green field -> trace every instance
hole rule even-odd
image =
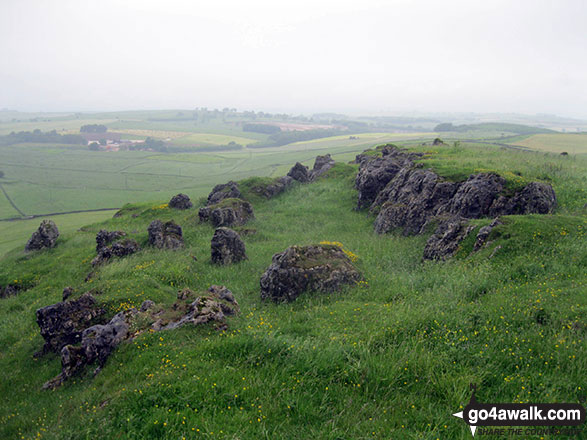
[[[402,139],[403,135],[381,135],[353,140],[339,138],[297,143],[292,146],[231,152],[183,153],[164,154],[144,151],[118,152],[93,152],[81,147],[59,147],[44,145],[18,145],[0,148],[0,163],[5,175],[0,183],[14,204],[27,215],[37,215],[78,210],[119,207],[128,202],[135,201],[165,200],[178,192],[190,190],[196,196],[204,196],[210,187],[226,180],[227,176],[242,178],[254,175],[265,176],[274,175],[297,161],[309,161],[318,154],[330,153],[336,156],[349,152],[358,152],[375,142],[380,143]],[[7,203],[5,195],[0,193],[0,207],[7,206],[0,211],[0,219],[15,217],[15,212]]]
[[[533,150],[557,153],[567,152],[569,154],[576,155],[580,154],[583,155],[587,154],[587,133],[570,134],[560,133],[555,134],[536,134],[519,141],[512,142],[513,145],[520,146]]]
[[[132,439],[404,439],[408,440],[471,439],[470,428],[450,414],[461,410],[470,398],[470,383],[478,384],[477,398],[483,402],[582,402],[585,396],[587,363],[586,322],[587,249],[585,237],[586,158],[572,160],[556,155],[469,144],[433,148],[412,142],[414,151],[429,152],[423,163],[453,180],[479,169],[498,172],[507,178],[550,181],[560,204],[554,215],[506,216],[492,245],[503,247],[492,259],[488,248],[471,255],[472,240],[466,241],[455,258],[446,262],[422,262],[422,251],[428,236],[374,235],[372,215],[355,209],[357,194],[353,184],[357,165],[342,164],[354,154],[339,150],[340,163],[318,182],[294,187],[270,201],[252,199],[256,218],[245,227],[255,232],[244,236],[249,260],[224,268],[210,264],[210,240],[215,228],[197,221],[198,205],[187,211],[156,209],[152,202],[133,205],[136,218],[128,214],[61,235],[55,249],[25,255],[20,245],[0,260],[0,283],[15,280],[31,288],[17,296],[0,300],[0,394],[0,438],[91,439],[127,438]],[[35,319],[35,309],[61,300],[62,288],[73,286],[79,295],[92,287],[111,313],[149,299],[169,305],[174,302],[178,289],[206,290],[212,284],[224,284],[234,292],[242,313],[229,321],[228,332],[186,326],[178,330],[142,335],[120,346],[94,378],[91,370],[54,391],[41,391],[42,384],[60,371],[60,359],[52,354],[35,361],[31,356],[43,345]],[[338,241],[360,258],[356,263],[366,282],[334,294],[305,293],[291,304],[276,304],[260,301],[259,279],[274,254],[291,245],[324,241]],[[95,233],[101,228],[124,230],[141,243],[143,251],[100,267],[91,283],[83,282],[95,253]],[[262,152],[249,162],[246,153],[223,155],[243,175],[255,174],[258,166],[268,176],[318,152],[309,151]],[[154,218],[175,220],[183,229],[187,247],[177,251],[157,251],[148,246],[146,228]],[[239,177],[223,168],[222,180]],[[192,200],[205,190],[188,189]],[[144,159],[155,167],[166,161]],[[487,225],[492,219],[479,219],[476,225]]]
[[[0,221],[0,256],[15,248],[19,249],[24,247],[25,243],[34,231],[38,228],[39,224],[42,220],[49,219],[53,220],[58,226],[60,234],[68,234],[74,232],[81,226],[98,222],[111,218],[116,211],[99,211],[95,212],[90,212],[65,214],[43,217],[39,217],[32,219],[25,219],[10,221]]]

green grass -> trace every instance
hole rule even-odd
[[[557,153],[567,152],[568,154],[577,155],[587,155],[587,134],[583,133],[571,134],[566,134],[558,133],[556,134],[538,134],[531,136],[519,141],[511,142],[513,145],[520,146],[533,150]]]
[[[426,236],[374,235],[372,216],[354,210],[357,192],[353,189],[355,166],[339,164],[316,183],[295,186],[272,200],[254,200],[255,220],[245,226],[256,233],[244,236],[249,260],[223,268],[210,263],[211,226],[197,222],[197,209],[175,211],[148,203],[125,207],[124,216],[62,235],[55,249],[26,255],[17,249],[0,261],[0,283],[16,279],[36,286],[16,297],[0,300],[0,364],[1,371],[0,438],[100,438],[341,439],[471,439],[468,427],[450,414],[462,409],[470,397],[469,383],[478,384],[477,398],[484,402],[575,402],[585,397],[587,362],[585,293],[587,254],[585,243],[586,216],[580,211],[584,198],[585,163],[578,161],[549,176],[562,205],[554,216],[508,216],[492,235],[493,245],[471,256],[472,241],[465,242],[458,257],[444,263],[421,262]],[[242,311],[225,333],[187,327],[181,330],[142,335],[120,347],[97,376],[85,375],[52,392],[39,390],[44,382],[59,372],[60,360],[52,354],[36,361],[31,356],[42,345],[33,311],[60,300],[62,288],[70,284],[80,293],[93,288],[103,293],[96,297],[114,312],[149,299],[166,304],[174,303],[177,289],[205,290],[210,284],[224,284],[234,292]],[[293,244],[303,245],[336,240],[359,257],[356,264],[367,282],[332,295],[305,293],[295,303],[278,305],[260,301],[259,279],[274,254]],[[548,155],[463,146],[459,151],[446,150],[425,160],[447,174],[455,175],[460,165],[465,175],[477,166],[503,172],[518,168],[526,177],[542,174],[555,159]],[[95,253],[95,233],[101,228],[125,230],[145,247],[141,252],[101,267],[92,283],[83,283]],[[178,251],[156,251],[146,246],[148,224],[155,218],[177,221],[183,228],[187,247]],[[489,256],[498,245],[502,247],[491,260]]]
[[[57,223],[60,234],[68,234],[75,231],[83,225],[95,223],[111,218],[116,211],[83,212],[42,217],[31,219],[25,219],[10,221],[0,221],[0,257],[9,251],[15,248],[22,250],[33,232],[37,229],[41,221],[45,219],[51,219]]]
[[[227,175],[237,179],[253,176],[273,176],[284,175],[296,160],[310,165],[317,154],[332,153],[336,159],[346,160],[372,144],[373,140],[385,142],[390,138],[383,136],[356,140],[342,139],[324,140],[268,149],[218,152],[211,151],[205,152],[166,154],[142,151],[114,152],[93,152],[84,147],[68,147],[28,144],[0,148],[0,163],[5,176],[0,182],[16,206],[27,215],[37,215],[78,210],[119,207],[128,202],[142,202],[168,199],[179,192],[188,192],[195,197],[203,196],[209,192],[209,188],[225,181]],[[0,219],[11,218],[19,215],[7,203],[3,194],[0,194],[0,208],[6,204],[6,209],[0,209]]]

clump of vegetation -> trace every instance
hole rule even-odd
[[[85,140],[82,136],[73,134],[59,134],[54,130],[47,132],[43,132],[38,129],[31,131],[12,132],[8,135],[0,136],[0,144],[5,146],[23,143],[45,143],[68,144],[85,144]]]
[[[105,125],[101,124],[87,124],[80,127],[80,133],[105,133],[107,132],[107,128]]]

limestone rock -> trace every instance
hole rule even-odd
[[[242,196],[237,183],[232,181],[227,182],[229,183],[216,185],[208,196],[207,205],[213,205],[218,203],[225,199],[230,198],[241,198]]]
[[[320,155],[316,157],[314,165],[312,170],[310,173],[310,180],[314,180],[316,179],[325,173],[335,165],[335,161],[332,158],[330,154],[326,154],[321,156]]]
[[[238,233],[228,228],[223,227],[216,229],[211,242],[211,259],[213,263],[225,265],[235,263],[246,259],[245,245]]]
[[[176,249],[184,246],[182,228],[172,220],[165,223],[159,220],[153,220],[148,228],[149,244],[160,249]]]
[[[353,284],[359,281],[361,277],[346,254],[338,246],[328,245],[314,245],[312,246],[291,246],[284,251],[273,256],[272,263],[261,277],[260,283],[262,299],[270,299],[276,302],[294,301],[303,291],[335,292],[339,290],[346,284]]]
[[[254,214],[252,206],[249,202],[239,199],[229,198],[231,199],[223,199],[219,204],[204,207],[199,210],[199,217],[201,222],[210,221],[216,227],[238,226],[246,224],[250,220],[254,218]]]
[[[187,195],[181,193],[172,197],[168,204],[169,207],[175,209],[183,210],[191,208],[193,205],[190,199]]]
[[[297,181],[303,183],[309,182],[311,178],[310,173],[307,166],[302,165],[300,162],[297,162],[289,171],[287,175]]]
[[[96,320],[106,312],[97,305],[93,295],[86,293],[76,300],[60,302],[52,305],[41,308],[36,311],[37,322],[40,328],[40,332],[45,341],[45,344],[40,354],[45,353],[50,351],[59,353],[65,345],[78,343],[81,339],[81,335],[84,329],[95,323]]]
[[[453,218],[441,222],[432,236],[427,241],[423,257],[426,260],[443,260],[454,255],[461,243],[475,227],[468,225],[468,221],[460,218]]]
[[[27,251],[37,250],[45,248],[52,248],[56,246],[56,241],[59,236],[59,232],[57,227],[55,223],[51,220],[43,220],[40,225],[38,229],[33,233],[31,237],[26,244],[25,249]]]

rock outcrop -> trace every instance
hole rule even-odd
[[[293,184],[294,180],[291,176],[284,176],[282,177],[276,178],[271,182],[265,185],[259,185],[252,188],[251,191],[267,199],[270,199],[285,191]]]
[[[493,230],[497,225],[501,224],[500,218],[495,218],[489,225],[481,227],[477,234],[474,249],[475,252],[488,244],[488,239],[490,235]]]
[[[540,182],[531,182],[509,199],[505,196],[501,196],[494,201],[490,211],[490,215],[506,215],[541,214],[548,214],[556,207],[557,201],[555,193],[552,187],[548,184]]]
[[[22,287],[17,284],[8,284],[5,286],[0,285],[0,298],[4,298],[18,294],[20,292],[21,288]]]
[[[92,261],[92,266],[96,266],[107,262],[113,257],[124,257],[135,253],[140,250],[140,246],[137,241],[130,239],[124,239],[124,240],[117,242],[110,245],[104,246],[99,249],[97,255]]]
[[[430,240],[424,258],[443,259],[452,254],[458,245],[448,245],[448,241],[452,239],[459,240],[464,232],[463,219],[474,219],[504,215],[537,213],[544,214],[551,212],[556,206],[556,196],[551,186],[545,183],[533,182],[512,194],[504,178],[494,173],[478,173],[461,182],[450,182],[429,169],[423,169],[422,164],[413,162],[422,155],[409,153],[392,145],[387,145],[358,155],[355,161],[360,164],[355,183],[358,193],[358,209],[369,207],[372,213],[378,213],[374,224],[375,232],[382,234],[400,227],[405,234],[418,234],[423,232],[429,222],[437,218],[450,218],[450,221],[442,220],[437,230]]]
[[[184,244],[183,239],[182,228],[172,220],[165,223],[159,220],[153,220],[148,228],[149,244],[160,249],[175,249],[183,247]]]
[[[247,258],[246,255],[245,245],[238,233],[229,228],[221,227],[216,230],[211,241],[211,261],[216,264],[220,264],[224,265],[236,263]]]
[[[287,175],[288,176],[297,181],[302,183],[306,183],[311,180],[311,176],[308,167],[303,165],[298,161],[289,171]]]
[[[181,193],[172,197],[168,204],[169,208],[184,210],[191,208],[193,205],[190,199],[186,194]]]
[[[424,251],[423,258],[426,260],[443,260],[454,255],[458,249],[460,244],[475,227],[468,224],[467,220],[456,217],[447,220],[441,221],[434,233],[427,241]]]
[[[254,215],[252,206],[249,202],[239,199],[228,198],[223,200],[217,204],[204,207],[199,210],[199,218],[201,222],[209,221],[216,227],[238,226],[246,224],[250,220],[254,218]]]
[[[39,250],[45,248],[52,248],[56,246],[56,242],[59,236],[59,232],[55,223],[51,220],[43,220],[37,230],[32,235],[25,246],[25,250],[28,251]]]
[[[160,322],[154,324],[154,328],[159,328],[162,330],[172,330],[187,324],[199,325],[211,323],[215,323],[218,330],[225,330],[227,327],[226,322],[226,318],[240,313],[240,308],[231,291],[224,286],[213,285],[209,289],[207,294],[198,296],[193,302],[187,306],[185,314],[178,319],[172,321],[164,325]],[[181,301],[189,300],[192,295],[183,293],[184,300],[179,300],[174,306],[176,310],[181,310],[185,305]]]
[[[321,176],[329,170],[335,165],[335,161],[332,158],[330,154],[328,154],[321,156],[317,156],[312,170],[310,173],[310,180],[314,180]]]
[[[94,374],[98,373],[114,350],[123,342],[139,332],[147,331],[171,330],[187,324],[199,325],[214,323],[217,330],[225,330],[227,326],[227,317],[235,315],[241,311],[231,291],[225,287],[213,285],[205,294],[197,295],[187,288],[178,293],[178,300],[170,307],[157,306],[153,301],[147,300],[142,303],[139,311],[133,308],[118,313],[108,322],[104,324],[93,322],[98,315],[95,310],[104,313],[102,309],[98,309],[91,295],[85,294],[78,300],[65,303],[59,303],[37,311],[41,333],[47,342],[44,351],[55,351],[61,354],[62,369],[60,374],[46,383],[43,388],[49,389],[58,387],[66,380],[83,372],[88,365],[98,363]]]
[[[104,229],[101,229],[96,236],[96,251],[99,252],[101,248],[106,246],[116,240],[126,235],[124,231],[108,231]]]
[[[61,350],[62,371],[59,375],[45,384],[44,388],[49,389],[54,388],[60,385],[69,378],[82,372],[87,365],[97,362],[98,366],[96,373],[103,367],[107,359],[117,346],[122,342],[129,337],[129,332],[131,320],[137,313],[135,308],[117,313],[108,323],[103,325],[99,324],[86,328],[81,335],[81,345],[77,346],[69,344],[64,346]]]
[[[313,246],[291,246],[284,251],[273,256],[272,263],[261,277],[260,283],[262,299],[270,299],[276,302],[292,301],[305,291],[334,292],[340,290],[344,285],[353,284],[359,281],[361,277],[348,257],[339,246],[331,245],[315,245]]]
[[[412,165],[412,159],[415,155],[403,152],[394,146],[388,145],[381,149],[382,156],[378,157],[373,155],[358,155],[356,160],[361,164],[355,180],[355,186],[358,191],[358,200],[357,209],[368,207],[374,202],[380,192],[397,174],[404,167]]]
[[[242,196],[237,183],[233,181],[229,181],[228,183],[216,185],[208,196],[207,201],[207,205],[213,205],[218,203],[225,199],[230,198],[235,198],[239,199],[243,197]]]
[[[36,311],[37,322],[40,328],[40,332],[46,343],[38,354],[53,352],[59,353],[64,346],[70,344],[75,344],[81,341],[82,331],[94,324],[105,312],[102,308],[98,306],[93,296],[89,293],[85,293],[78,299],[70,301],[65,301],[41,308]]]
[[[382,207],[375,221],[375,231],[380,234],[386,233],[395,228],[403,228],[405,234],[417,234],[421,232],[430,218],[438,214],[439,208],[449,202],[457,188],[455,183],[445,181],[436,174],[430,170],[426,170],[405,166],[397,174],[378,195],[373,205]]]

